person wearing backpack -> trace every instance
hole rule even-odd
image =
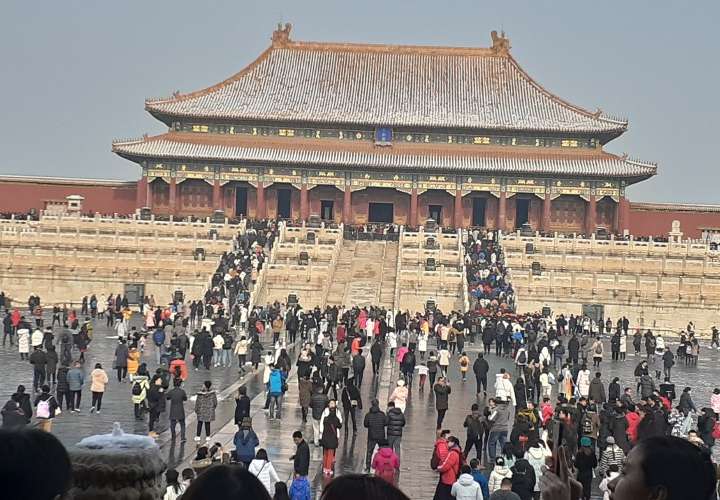
[[[38,395],[35,401],[36,413],[39,429],[49,433],[52,427],[52,421],[59,409],[59,407],[55,398],[50,392],[50,387],[47,385],[43,385],[41,389],[41,394]]]
[[[603,357],[604,348],[600,337],[597,337],[595,342],[591,345],[591,350],[593,354],[593,366],[597,368],[599,367],[602,361]]]
[[[400,464],[398,456],[386,440],[381,440],[378,442],[379,450],[375,455],[372,462],[372,468],[374,471],[375,476],[379,477],[396,487]]]
[[[464,461],[459,441],[455,436],[448,437],[448,454],[444,461],[438,466],[437,470],[440,474],[439,481],[435,491],[434,500],[443,500],[452,498],[452,486],[457,480],[460,474],[460,470]]]
[[[466,353],[463,351],[458,361],[459,363],[461,376],[464,383],[467,379],[467,373],[469,369],[470,364],[470,360]]]
[[[158,327],[154,332],[152,337],[156,348],[156,363],[159,364],[161,363],[161,358],[164,352],[165,343],[166,337],[164,329]]]
[[[139,366],[137,374],[133,377],[133,381],[131,389],[132,401],[134,405],[134,414],[136,420],[142,420],[142,411],[147,409],[146,399],[147,397],[147,392],[150,388],[149,381],[149,375],[145,363],[143,363]]]
[[[534,494],[536,479],[535,469],[525,457],[522,450],[516,448],[514,452],[516,460],[514,464],[511,468],[512,475],[511,479],[512,483],[512,491],[516,493],[522,500],[532,500]]]
[[[527,350],[525,346],[521,345],[516,354],[515,359],[516,369],[518,374],[522,374],[527,364],[528,359]]]

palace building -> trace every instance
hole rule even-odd
[[[627,130],[627,122],[578,108],[549,93],[524,72],[510,54],[508,39],[493,32],[491,48],[457,48],[292,42],[288,25],[274,32],[271,45],[259,58],[234,76],[208,89],[146,102],[146,110],[169,126],[168,134],[112,144],[114,152],[143,166],[140,197],[153,211],[185,215],[222,210],[231,215],[304,219],[315,213],[323,219],[349,223],[392,222],[414,226],[431,217],[446,226],[484,226],[510,230],[527,222],[534,228],[550,231],[593,232],[598,225],[620,233],[629,226],[625,187],[654,175],[657,166],[606,153],[602,146]]]
[[[416,227],[430,217],[445,226],[481,226],[511,230],[527,222],[536,230],[589,233],[601,226],[614,233],[629,229],[629,207],[625,188],[656,174],[656,165],[605,152],[604,145],[627,131],[627,121],[577,107],[546,90],[521,68],[511,54],[509,39],[493,31],[490,48],[471,48],[303,42],[291,40],[289,23],[273,32],[272,43],[254,62],[224,81],[204,90],[146,101],[146,110],[170,129],[163,135],[113,143],[113,152],[141,165],[143,174],[138,184],[138,204],[150,207],[155,213],[203,215],[221,209],[228,215],[306,219],[311,215],[344,223],[392,222]]]

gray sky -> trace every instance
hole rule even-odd
[[[196,1],[176,0],[74,1],[6,1],[0,15],[0,111],[0,173],[130,179],[138,178],[139,167],[110,153],[111,140],[164,132],[164,127],[143,110],[145,97],[168,96],[175,90],[186,92],[212,85],[242,69],[266,48],[277,21],[293,22],[293,39],[306,40],[471,46],[490,46],[490,30],[503,28],[511,39],[513,57],[537,80],[549,90],[577,105],[629,118],[629,132],[606,147],[609,151],[659,163],[659,175],[630,189],[632,200],[715,202],[718,176],[716,148],[720,102],[718,98],[720,40],[717,36],[720,2],[708,0],[675,3],[645,0],[590,2],[582,0],[481,0],[366,0],[359,2],[334,0]]]

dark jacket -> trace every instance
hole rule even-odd
[[[486,377],[489,370],[489,364],[485,359],[477,358],[473,365],[473,371],[477,377]]]
[[[365,416],[364,419],[364,427],[368,429],[368,440],[382,440],[386,438],[386,433],[385,429],[388,421],[387,416],[381,411],[377,405],[373,405]]]
[[[374,362],[379,362],[381,358],[383,353],[383,349],[379,342],[374,342],[370,350],[371,357]]]
[[[24,413],[15,400],[9,400],[5,405],[0,413],[2,416],[2,429],[17,430],[22,428],[28,423]]]
[[[404,415],[400,409],[394,407],[387,410],[387,436],[402,436],[403,432],[403,428],[406,424]]]
[[[595,378],[591,380],[589,387],[589,398],[597,403],[602,403],[606,402],[605,389],[601,379]]]
[[[472,439],[476,439],[483,434],[484,428],[483,430],[484,424],[481,414],[476,417],[471,414],[466,416],[463,426],[467,428],[467,434],[468,440]]]
[[[525,457],[517,460],[511,469],[512,473],[512,491],[516,493],[522,500],[532,500],[536,479],[536,475],[533,467]]]
[[[33,365],[35,369],[40,370],[45,370],[47,362],[46,355],[44,351],[38,349],[33,351],[29,358],[29,362]]]
[[[310,456],[309,444],[303,439],[297,446],[296,451],[292,458],[293,462],[294,472],[300,476],[307,476],[309,472]]]
[[[343,389],[341,395],[341,399],[344,409],[350,409],[352,406],[352,402],[353,400],[357,402],[357,408],[362,410],[362,403],[361,394],[358,388],[352,384],[347,384]]]
[[[164,392],[161,386],[155,385],[157,384],[152,384],[148,392],[147,399],[150,411],[153,412],[160,413],[165,411],[165,401]]]
[[[175,387],[166,393],[166,398],[170,403],[169,420],[184,420],[185,418],[184,402],[187,401],[187,394],[181,387]]]
[[[242,423],[243,418],[250,416],[250,409],[251,401],[249,397],[245,395],[240,397],[235,400],[236,404],[234,416],[234,421],[237,426]]]
[[[449,395],[451,392],[451,387],[447,384],[445,385],[435,384],[434,388],[436,409],[439,410],[448,409],[449,405]]]
[[[323,412],[329,401],[328,397],[324,394],[319,387],[311,396],[310,407],[312,411],[312,418],[315,420],[320,420]]]
[[[255,449],[259,444],[259,440],[255,432],[251,429],[247,429],[245,430],[239,430],[235,435],[233,441],[236,451],[236,456],[238,461],[248,463],[252,461],[255,457]]]
[[[54,348],[47,351],[46,353],[47,369],[48,373],[53,373],[56,371],[59,359],[57,352]]]
[[[618,382],[612,382],[609,384],[608,391],[608,397],[609,401],[615,401],[620,399],[621,395],[621,388]]]
[[[127,367],[127,362],[129,351],[127,344],[122,343],[117,346],[115,350],[115,357],[114,366],[117,368]]]
[[[338,449],[338,430],[343,426],[338,416],[338,410],[336,406],[335,410],[330,409],[329,412],[322,421],[322,432],[320,444],[325,449]]]
[[[211,422],[215,420],[215,410],[218,402],[216,393],[212,390],[206,392],[204,390],[197,393],[196,398],[195,410],[198,422]]]
[[[56,377],[57,383],[56,388],[58,393],[65,393],[69,392],[69,384],[67,379],[67,375],[69,370],[68,367],[62,366],[58,368]]]

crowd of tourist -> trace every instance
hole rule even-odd
[[[488,311],[514,311],[514,291],[508,278],[502,249],[496,238],[497,232],[476,229],[468,233],[467,241],[464,242],[466,276],[470,295],[476,308],[482,315]]]
[[[384,498],[406,498],[396,487],[399,479],[403,433],[414,424],[405,414],[415,404],[432,404],[436,414],[436,439],[429,461],[438,478],[434,498],[515,499],[590,498],[593,484],[615,499],[656,498],[649,491],[665,491],[665,498],[709,499],[715,483],[710,451],[719,437],[720,388],[704,408],[696,406],[691,386],[674,395],[671,370],[677,361],[695,364],[700,349],[692,323],[686,328],[677,351],[671,351],[660,334],[631,330],[627,318],[597,324],[587,317],[516,313],[501,249],[490,233],[472,233],[465,244],[468,283],[476,304],[470,311],[445,313],[436,308],[418,312],[389,311],[379,307],[332,307],[305,309],[299,303],[250,306],[250,293],[278,233],[273,222],[256,222],[236,240],[233,251],[225,253],[205,295],[199,299],[156,303],[153,296],[142,301],[143,327],[132,326],[126,296],[87,296],[79,313],[58,308],[58,329],[44,326],[40,296],[29,298],[26,318],[19,308],[4,308],[4,335],[24,345],[19,354],[32,366],[33,391],[20,386],[2,408],[3,428],[18,430],[35,420],[39,428],[50,433],[54,417],[81,411],[83,391],[90,390],[90,413],[102,413],[103,395],[109,386],[123,384],[136,419],[146,422],[151,439],[167,426],[173,441],[186,441],[186,382],[191,371],[237,370],[242,374],[260,372],[267,421],[280,421],[292,410],[283,400],[289,390],[297,391],[302,429],[279,429],[294,441],[293,476],[289,486],[279,476],[268,453],[271,443],[262,443],[254,428],[250,396],[243,385],[235,397],[233,450],[212,439],[219,395],[208,379],[194,396],[196,452],[190,468],[181,471],[167,470],[165,498],[228,498],[229,491],[255,498],[311,499],[310,460],[312,447],[322,452],[323,498],[349,497],[351,488]],[[359,428],[366,428],[365,474],[334,479],[336,456],[343,434],[356,434]],[[94,317],[107,315],[118,336],[111,373],[99,363],[84,367],[85,353],[92,344]],[[363,379],[368,370],[376,377],[385,358],[399,373],[385,401],[362,398]],[[603,336],[610,339],[611,363],[634,362],[635,381],[605,380],[602,369],[608,364]],[[463,383],[474,376],[476,400],[463,402],[452,390],[456,383]],[[444,428],[446,413],[468,412],[461,429]],[[491,373],[489,360],[492,355],[512,361],[513,368]],[[156,371],[149,370],[146,351],[155,353]],[[413,400],[412,391],[427,391],[433,397]],[[685,476],[663,473],[669,466]]]

